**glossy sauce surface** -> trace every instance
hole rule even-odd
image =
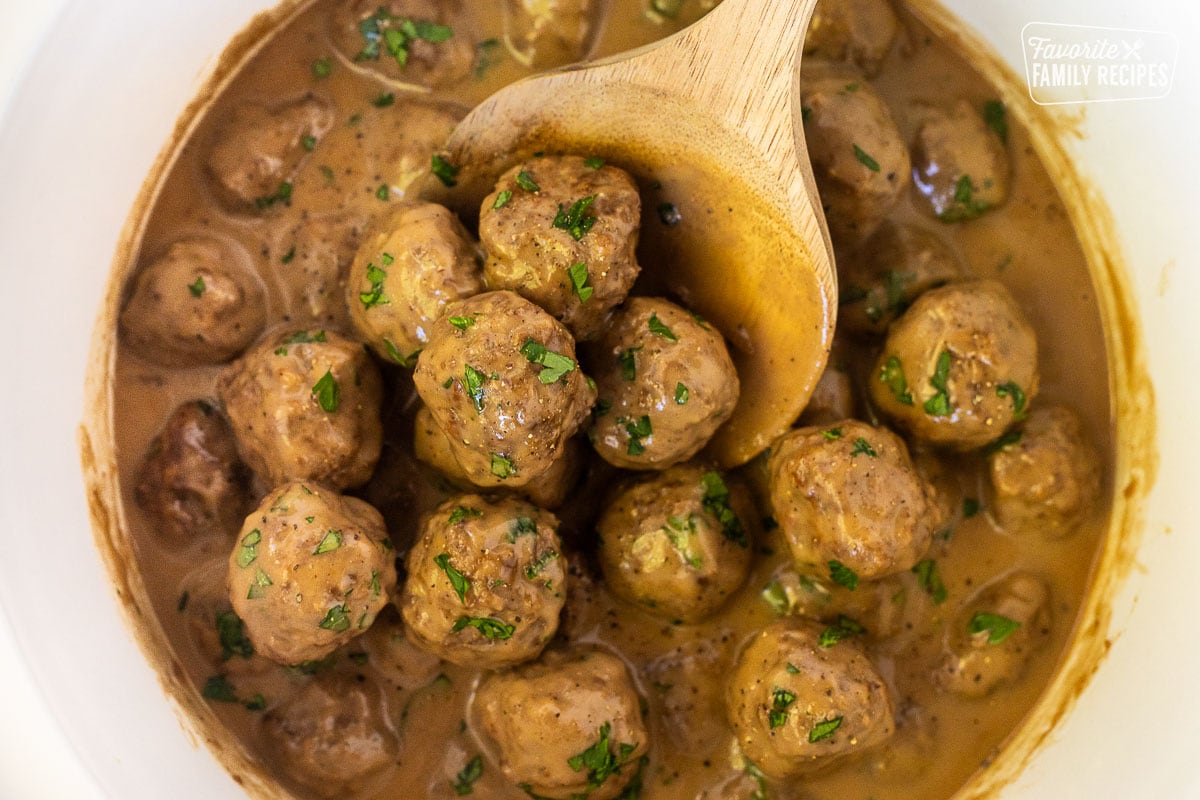
[[[150,213],[138,261],[148,263],[179,239],[202,234],[236,241],[250,253],[265,293],[268,321],[300,327],[347,329],[346,313],[337,307],[315,319],[308,307],[311,278],[302,268],[308,247],[319,247],[322,222],[351,219],[364,226],[400,196],[467,107],[527,70],[500,48],[486,48],[496,62],[449,90],[423,94],[385,85],[353,63],[334,58],[326,3],[302,10],[241,70],[188,138]],[[959,509],[932,550],[950,599],[936,606],[911,573],[885,579],[851,597],[830,583],[800,600],[823,617],[843,611],[887,617],[888,637],[871,637],[870,649],[897,702],[897,732],[889,744],[819,775],[768,788],[771,798],[948,797],[987,761],[1039,696],[1068,640],[1107,516],[1100,506],[1072,537],[1054,540],[1004,531],[985,508],[967,519],[962,500],[985,497],[983,459],[970,455],[944,458],[950,508]],[[356,788],[361,798],[455,797],[455,776],[482,751],[485,766],[473,789],[479,797],[518,798],[526,795],[504,781],[472,724],[471,699],[479,671],[439,663],[406,643],[397,614],[385,612],[365,636],[306,669],[279,667],[258,656],[223,658],[211,620],[223,608],[225,571],[234,530],[184,546],[161,537],[133,499],[137,475],[150,442],[180,402],[212,398],[220,366],[167,370],[121,349],[115,374],[116,428],[124,508],[156,615],[197,690],[222,675],[243,702],[261,695],[263,703],[212,702],[230,734],[269,766],[283,763],[262,722],[272,707],[303,690],[316,672],[367,676],[379,692],[368,697],[397,741],[395,765]],[[777,616],[763,592],[774,582],[794,582],[786,547],[773,531],[760,532],[757,558],[741,591],[714,617],[695,625],[669,624],[608,595],[592,562],[592,522],[615,475],[596,467],[559,512],[571,563],[567,611],[558,636],[573,642],[602,644],[627,661],[646,703],[652,743],[641,796],[649,798],[750,798],[760,788],[738,757],[723,706],[724,684],[741,643]],[[1014,169],[1007,204],[966,225],[943,225],[921,214],[908,192],[888,218],[931,228],[961,257],[968,275],[999,278],[1011,291],[1038,332],[1041,381],[1037,405],[1066,404],[1078,411],[1094,444],[1111,464],[1108,380],[1102,333],[1086,265],[1060,200],[1019,124],[1009,121],[1008,151]],[[203,165],[213,138],[241,104],[296,100],[312,93],[328,103],[336,121],[305,160],[295,180],[290,204],[264,215],[227,213],[217,201]],[[1051,625],[1020,679],[974,701],[944,692],[931,681],[948,623],[977,588],[1018,569],[1036,574],[1049,585]],[[903,14],[903,28],[873,84],[886,100],[906,140],[912,140],[923,106],[965,98],[978,108],[996,94],[969,69],[970,55],[953,53]],[[446,486],[411,454],[411,416],[417,405],[408,372],[387,367],[384,454],[371,482],[358,493],[380,509],[402,557],[424,513],[446,497]],[[671,30],[646,18],[640,0],[613,0],[592,56],[612,53],[652,40]],[[674,177],[640,175],[646,226],[660,225],[659,204],[689,205]],[[469,2],[478,42],[504,36],[499,3]],[[850,344],[846,367],[863,382],[875,355],[870,345]],[[672,283],[646,258],[647,285]],[[279,780],[300,797],[311,795],[279,766]],[[315,78],[312,64],[330,57],[334,68],[327,77]],[[736,347],[737,321],[714,316]],[[695,0],[684,3],[679,24],[701,12]],[[752,483],[762,465],[753,461],[744,471]],[[704,224],[685,214],[682,226]]]

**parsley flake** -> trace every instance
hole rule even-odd
[[[901,363],[898,357],[894,355],[889,357],[880,370],[879,381],[887,385],[897,402],[909,406],[913,405],[913,398],[907,387],[907,383]]]
[[[344,604],[332,606],[319,624],[320,629],[329,630],[335,632],[341,632],[349,629],[350,623],[347,607]]]
[[[828,565],[830,572],[830,577],[833,582],[851,591],[856,590],[859,582],[859,577],[855,571],[837,560],[829,560]]]
[[[447,553],[441,553],[433,559],[434,563],[445,572],[450,582],[453,589],[460,601],[465,605],[465,594],[471,587],[471,581],[467,578],[461,572],[451,565],[450,560],[450,555]]]
[[[851,457],[855,457],[861,454],[864,454],[872,458],[876,458],[877,454],[866,439],[862,437],[858,437],[853,444],[853,448],[851,452]]]
[[[465,796],[473,793],[473,784],[483,775],[483,765],[482,756],[477,754],[456,775],[456,780],[451,784],[457,796]]]
[[[451,632],[457,633],[468,627],[475,628],[481,635],[490,640],[508,640],[515,631],[515,627],[495,618],[488,618],[460,616],[452,626]]]
[[[852,144],[855,158],[865,167],[873,172],[880,172],[880,164],[856,144]]]
[[[843,717],[839,716],[832,719],[821,722],[815,725],[809,732],[808,739],[809,743],[816,743],[832,736],[841,725],[843,721]]]
[[[194,298],[200,298],[204,293],[206,289],[206,285],[202,276],[197,276],[196,281],[188,286],[189,291]]]
[[[596,199],[596,194],[575,201],[567,210],[560,204],[556,215],[553,221],[553,227],[567,231],[575,241],[579,241],[591,230],[597,219],[594,215],[587,214],[588,209]]]
[[[503,480],[507,479],[511,475],[517,472],[511,460],[499,454],[491,453],[491,461],[490,470],[493,475]]]
[[[935,606],[945,602],[948,597],[948,592],[937,569],[936,561],[932,559],[924,559],[911,568],[911,572],[917,576],[918,586],[928,594],[929,594]]]
[[[938,357],[933,375],[930,379],[930,384],[938,391],[928,399],[923,406],[926,413],[932,416],[945,416],[951,413],[952,409],[948,394],[948,381],[951,364],[951,353],[947,350],[943,350]]]
[[[461,506],[455,508],[448,517],[448,524],[455,524],[470,518],[477,518],[483,516],[483,512],[477,508]]]
[[[492,206],[492,210],[498,210],[504,207],[511,199],[513,191],[505,189],[498,192]]]
[[[236,562],[239,567],[244,568],[248,566],[256,560],[257,556],[257,546],[261,541],[261,531],[258,529],[253,529],[241,539]]]
[[[656,313],[652,313],[648,323],[648,326],[651,333],[672,342],[678,341],[677,337],[670,328],[659,319]]]
[[[481,372],[468,364],[464,366],[464,386],[467,394],[473,404],[477,414],[481,414],[484,406],[484,395],[483,384],[487,377]]]
[[[857,635],[866,633],[866,629],[855,620],[845,615],[839,614],[835,624],[825,628],[819,636],[818,643],[821,648],[830,648],[842,640]]]
[[[1019,385],[1012,381],[1008,381],[997,386],[996,395],[1001,398],[1011,397],[1012,401],[1015,420],[1021,420],[1027,417],[1027,413],[1025,409],[1027,399],[1025,394],[1019,386]]]
[[[772,704],[768,712],[769,727],[773,730],[786,724],[788,715],[788,709],[796,700],[795,693],[777,686],[772,691]]]
[[[340,386],[336,379],[332,376],[331,369],[327,369],[326,373],[313,385],[311,392],[316,398],[321,408],[327,413],[334,413],[338,410],[340,403]]]
[[[454,187],[457,183],[456,177],[460,169],[448,161],[438,154],[431,155],[431,171],[441,182],[445,187]]]
[[[339,530],[329,529],[313,552],[314,556],[334,551],[340,548],[343,543],[343,533]]]
[[[749,547],[749,542],[740,519],[730,505],[730,491],[719,473],[714,470],[702,474],[701,481],[704,492],[702,499],[702,507],[716,518],[721,525],[724,538],[741,547]]]
[[[974,635],[987,632],[987,644],[995,645],[1001,643],[1022,626],[1020,622],[999,614],[984,612],[976,612],[968,623],[968,632]]]
[[[549,385],[562,379],[576,368],[576,362],[569,357],[549,350],[543,345],[530,338],[525,341],[520,350],[530,363],[542,366],[542,370],[538,374],[539,382]]]
[[[690,392],[687,386],[681,382],[677,382],[675,389],[674,396],[675,403],[678,405],[685,405],[688,401]]]
[[[566,269],[574,291],[581,303],[586,302],[592,295],[594,291],[593,287],[588,286],[589,275],[586,262],[576,262]]]
[[[530,193],[536,193],[540,191],[540,187],[533,178],[531,174],[526,170],[520,170],[516,176],[515,181],[518,187]]]

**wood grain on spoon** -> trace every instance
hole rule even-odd
[[[711,454],[727,468],[748,461],[795,421],[825,366],[836,315],[836,284],[827,232],[805,150],[797,87],[800,45],[816,0],[727,0],[698,23],[663,42],[622,57],[531,78],[503,89],[472,111],[451,135],[445,157],[460,170],[452,190],[430,184],[426,193],[472,218],[497,177],[507,168],[539,151],[600,155],[638,175],[644,191],[642,236],[639,253],[649,289],[673,295],[721,329],[731,344],[742,385],[741,398],[732,418],[719,430],[710,447]],[[663,202],[676,206],[679,223],[666,226],[657,211]]]

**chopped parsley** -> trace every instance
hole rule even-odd
[[[835,623],[827,627],[819,634],[818,645],[823,648],[828,648],[847,638],[857,635],[866,633],[865,627],[848,616],[839,614]]]
[[[256,568],[256,572],[252,582],[247,592],[246,598],[251,600],[260,599],[266,595],[266,589],[274,584],[269,576],[260,568]]]
[[[855,457],[861,454],[864,454],[872,458],[876,458],[877,454],[864,437],[857,437],[853,444],[853,448],[851,452],[851,457]]]
[[[678,341],[677,337],[670,328],[659,319],[656,313],[652,313],[648,323],[648,326],[651,333],[672,342]]]
[[[239,699],[234,688],[228,681],[226,677],[221,675],[217,675],[208,678],[201,692],[203,697],[207,699],[221,702],[238,703]]]
[[[456,780],[451,784],[457,796],[465,796],[473,793],[473,784],[483,775],[483,765],[482,756],[477,754],[456,775]]]
[[[591,229],[597,220],[596,216],[586,213],[596,198],[596,194],[575,201],[567,210],[560,204],[556,215],[553,221],[553,227],[567,231],[575,241],[581,240]]]
[[[256,206],[259,210],[266,210],[278,203],[289,205],[292,196],[293,184],[289,181],[282,181],[276,190],[273,194],[256,198],[254,202]]]
[[[981,508],[981,503],[977,498],[971,497],[964,497],[962,505],[962,511],[964,518],[971,518],[977,515]]]
[[[843,431],[841,427],[835,427],[833,428],[822,431],[823,437],[828,440],[837,440],[841,438],[843,434]]]
[[[857,588],[859,581],[859,577],[855,571],[837,560],[829,560],[828,565],[830,572],[830,577],[833,582],[849,590],[853,591]]]
[[[460,616],[452,626],[451,631],[456,633],[468,627],[475,628],[481,635],[490,640],[508,640],[515,631],[515,627],[495,618],[483,617]]]
[[[540,191],[540,187],[533,178],[531,174],[526,170],[520,170],[515,179],[517,186],[525,191],[532,193],[536,193]]]
[[[483,384],[486,379],[485,374],[468,364],[464,366],[464,385],[467,394],[473,404],[477,414],[481,414],[484,406],[484,395]]]
[[[328,58],[320,58],[313,61],[311,67],[313,75],[317,80],[322,80],[330,76],[332,72],[332,61]]]
[[[529,337],[519,350],[530,363],[542,366],[542,370],[538,374],[539,381],[543,384],[552,384],[562,379],[576,368],[576,363],[573,359],[550,350]]]
[[[1022,437],[1022,432],[1018,430],[1014,430],[1006,433],[985,447],[983,452],[987,455],[991,455],[1012,445],[1019,443]]]
[[[307,152],[311,152],[315,149],[317,142],[317,137],[310,134],[306,134],[301,137],[302,146]]]
[[[667,519],[667,525],[663,528],[670,542],[686,563],[699,570],[703,563],[702,556],[692,550],[692,536],[696,531],[694,516],[689,514],[686,518],[674,515]]]
[[[930,384],[938,391],[928,399],[923,406],[926,413],[932,416],[945,416],[951,413],[952,409],[948,394],[948,381],[951,364],[951,353],[947,350],[943,350],[938,357],[935,367],[935,371],[930,380]]]
[[[450,514],[448,518],[448,524],[455,524],[470,518],[475,518],[482,517],[484,513],[480,510],[472,507],[466,507],[459,505]]]
[[[576,262],[566,269],[574,291],[581,303],[586,302],[592,295],[594,291],[593,287],[588,286],[589,275],[586,262]]]
[[[294,258],[296,254],[296,248],[294,244],[282,257],[281,255],[280,262],[283,264],[290,264]]]
[[[461,331],[465,331],[476,323],[475,315],[469,316],[452,316],[448,317],[448,322],[454,327]]]
[[[1025,410],[1026,402],[1026,396],[1017,383],[1012,381],[1008,381],[997,386],[996,395],[1001,398],[1011,397],[1014,411],[1014,419],[1021,420],[1028,416]]]
[[[596,170],[598,170],[604,166],[606,162],[604,158],[594,156],[584,159],[584,166]]]
[[[1003,103],[998,100],[986,101],[983,107],[983,116],[986,124],[1000,139],[1002,143],[1007,143],[1008,135],[1008,125],[1006,115],[1006,109]]]
[[[610,747],[611,723],[606,721],[599,729],[597,741],[583,751],[567,759],[568,766],[576,772],[586,771],[588,786],[593,789],[601,786],[612,775],[620,773],[621,767],[625,765],[637,748],[637,744],[618,743],[614,753]]]
[[[856,159],[864,166],[873,172],[880,172],[880,167],[879,163],[856,144],[853,144],[853,151]]]
[[[380,7],[377,11],[359,22],[359,30],[365,45],[355,56],[355,61],[378,60],[381,55],[381,44],[402,69],[407,66],[410,44],[417,39],[433,43],[442,43],[453,37],[452,28],[426,20],[416,20],[395,15]]]
[[[777,614],[784,615],[790,611],[791,603],[783,586],[778,580],[773,580],[761,591],[761,597]]]
[[[311,391],[321,408],[328,413],[334,413],[338,410],[340,403],[340,386],[336,379],[332,376],[331,369],[327,369],[326,373],[314,384]]]
[[[509,543],[515,543],[518,537],[525,535],[536,535],[537,531],[537,526],[533,518],[521,516],[515,520],[512,528],[507,536]]]
[[[386,202],[390,199],[390,190],[387,184],[383,182],[378,188],[375,193],[375,196],[378,200]]]
[[[407,356],[400,352],[396,345],[389,339],[385,337],[383,342],[390,358],[395,362],[401,366],[410,368],[414,366],[421,351],[420,347]]]
[[[228,660],[236,655],[248,660],[255,652],[251,642],[245,634],[243,621],[233,610],[218,612],[215,622],[219,640],[222,650],[222,660]]]
[[[369,290],[358,294],[364,309],[369,309],[377,305],[386,304],[390,302],[383,294],[383,285],[388,276],[388,272],[372,263],[367,264],[366,277],[370,284]]]
[[[657,211],[660,221],[666,226],[673,227],[679,224],[682,220],[682,215],[675,204],[667,202],[657,205]]]
[[[974,199],[975,187],[970,176],[964,174],[957,180],[953,197],[953,203],[942,210],[938,215],[939,219],[944,222],[952,223],[972,220],[977,218],[990,208],[990,203]]]
[[[788,715],[788,710],[796,699],[795,693],[777,686],[773,689],[771,707],[768,711],[768,719],[770,727],[773,730],[786,724]]]
[[[838,717],[818,723],[811,728],[809,732],[808,739],[809,743],[816,743],[832,736],[841,725],[843,721],[843,716]]]
[[[687,404],[689,397],[689,390],[687,386],[681,382],[677,382],[674,393],[674,400],[677,405],[683,405]]]
[[[618,363],[619,363],[623,380],[631,382],[636,380],[636,365],[635,356],[636,352],[641,350],[643,346],[635,346],[622,351],[618,356]]]
[[[702,474],[701,481],[704,492],[702,503],[703,508],[715,517],[722,526],[722,536],[740,547],[749,547],[749,542],[740,519],[729,504],[730,494],[728,487],[718,472],[710,471]]]
[[[491,473],[502,480],[506,479],[517,472],[511,460],[499,454],[492,453],[490,469]]]
[[[987,642],[992,645],[999,644],[1021,627],[1021,623],[1005,616],[998,614],[986,612],[976,612],[969,621],[967,628],[969,633],[973,635],[987,632]]]
[[[465,605],[465,594],[471,587],[471,581],[461,572],[451,565],[450,560],[450,555],[447,553],[441,553],[433,558],[434,563],[445,572],[450,582],[453,589],[460,601]]]
[[[441,182],[445,187],[454,187],[457,183],[456,177],[460,169],[448,161],[438,154],[431,155],[431,171]]]
[[[550,549],[545,551],[527,565],[524,573],[527,579],[533,581],[541,574],[549,562],[559,557],[559,553],[556,550]]]
[[[340,548],[343,543],[343,533],[339,530],[329,529],[313,552],[314,556],[334,551]]]
[[[498,192],[492,206],[492,210],[498,210],[504,207],[511,199],[513,191],[505,189]]]
[[[197,276],[195,282],[189,285],[188,286],[189,291],[194,298],[200,298],[204,293],[206,289],[206,285],[202,276]]]
[[[387,93],[382,93],[371,102],[376,108],[385,108],[393,105],[395,100],[395,95],[389,92]]]
[[[880,382],[886,384],[898,402],[909,406],[913,405],[913,399],[911,394],[908,390],[906,378],[899,358],[894,355],[889,357],[881,369],[879,378]]]
[[[936,563],[933,559],[924,559],[911,568],[911,572],[917,576],[918,586],[928,594],[935,605],[939,605],[947,600],[948,592],[940,576]]]
[[[341,632],[347,630],[350,626],[350,620],[348,614],[348,610],[344,604],[340,604],[332,607],[328,610],[325,616],[319,624],[320,629],[329,630],[335,632]]]
[[[249,532],[241,539],[236,560],[237,565],[243,569],[255,561],[257,557],[257,547],[261,540],[261,531],[256,528]]]
[[[499,62],[503,55],[503,50],[500,40],[491,38],[479,42],[476,47],[476,51],[473,69],[473,75],[476,80],[481,80],[492,66]]]
[[[643,454],[646,450],[641,440],[652,435],[652,426],[650,418],[646,415],[642,415],[639,420],[624,420],[625,430],[629,437],[627,449],[627,455],[636,456]],[[619,424],[623,420],[618,420]]]

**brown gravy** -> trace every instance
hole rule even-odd
[[[511,58],[502,58],[478,80],[430,96],[397,94],[393,106],[377,107],[372,100],[391,89],[336,62],[331,75],[316,83],[310,65],[333,52],[326,31],[327,5],[318,3],[299,11],[240,69],[185,141],[147,218],[136,261],[146,263],[180,237],[201,233],[235,240],[254,256],[272,321],[300,319],[301,274],[289,268],[297,227],[323,215],[350,214],[369,219],[387,207],[375,194],[381,185],[407,186],[464,108],[527,71]],[[770,798],[948,798],[989,762],[1042,693],[1070,639],[1108,514],[1100,507],[1075,535],[1065,539],[1016,538],[999,528],[985,510],[958,522],[936,558],[951,601],[934,608],[909,574],[896,579],[903,594],[901,633],[871,645],[897,701],[898,733],[887,746],[815,777],[769,790]],[[775,616],[761,592],[787,565],[786,548],[768,532],[761,540],[762,552],[740,593],[716,616],[695,626],[669,625],[610,597],[582,556],[573,559],[571,598],[562,632],[573,641],[604,643],[628,660],[646,702],[653,746],[642,789],[644,798],[751,797],[758,785],[744,773],[721,707],[722,684],[740,642]],[[1021,125],[1010,119],[1008,149],[1014,169],[1005,207],[968,225],[937,227],[973,275],[998,277],[1012,291],[1038,332],[1042,383],[1038,404],[1062,403],[1078,411],[1107,464],[1112,463],[1108,362],[1097,304],[1084,257],[1060,198]],[[305,670],[219,658],[197,623],[205,592],[219,597],[232,536],[180,549],[161,539],[133,499],[135,477],[150,442],[177,404],[211,396],[220,368],[162,369],[120,348],[114,377],[116,442],[123,509],[152,610],[197,693],[213,675],[225,674],[242,698],[262,694],[268,709],[310,680]],[[311,669],[369,674],[383,688],[377,702],[401,741],[396,767],[355,794],[365,798],[454,797],[453,778],[483,747],[471,725],[469,703],[478,672],[432,662],[404,643],[397,617],[384,615],[371,632]],[[214,132],[240,104],[298,97],[316,90],[334,106],[338,120],[297,176],[291,206],[265,218],[225,214],[211,195],[202,162]],[[1051,587],[1053,625],[1019,680],[975,701],[940,692],[928,679],[945,623],[974,589],[1014,569],[1034,572]],[[887,101],[907,139],[916,127],[908,108],[965,97],[977,107],[996,95],[961,55],[931,36],[914,18],[903,16],[905,28],[873,83]],[[395,370],[384,459],[363,494],[383,511],[400,551],[406,550],[420,515],[445,495],[438,482],[411,455],[412,382]],[[644,18],[641,0],[613,0],[595,55],[613,53],[657,38],[668,30]],[[229,734],[271,770],[278,764],[261,731],[262,712],[235,703],[210,703]],[[563,515],[567,545],[586,553],[594,494],[585,489]],[[978,459],[960,462],[953,478],[962,499],[985,497]],[[523,798],[489,762],[473,789],[478,797]],[[502,36],[498,3],[470,2],[480,40]],[[928,225],[906,195],[890,218]],[[278,780],[301,797],[310,794],[280,770]]]

